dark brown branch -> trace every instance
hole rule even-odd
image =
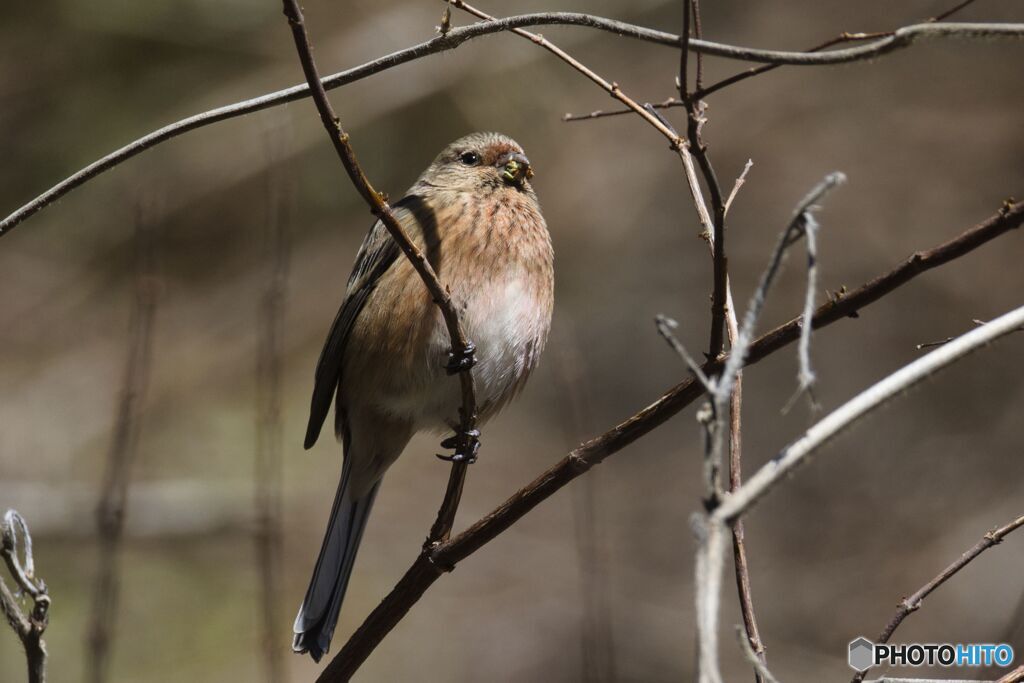
[[[45,683],[46,648],[42,636],[48,624],[51,600],[44,582],[35,575],[31,536],[26,521],[14,510],[8,510],[0,522],[0,554],[12,577],[18,590],[32,602],[31,610],[26,616],[17,599],[0,576],[0,610],[20,640],[25,652],[29,683]],[[22,532],[24,563],[19,556],[18,543],[18,529]]]
[[[120,550],[131,480],[131,466],[136,457],[141,414],[148,386],[151,366],[153,330],[159,287],[155,274],[152,228],[146,225],[140,209],[136,222],[135,298],[129,329],[128,349],[112,442],[108,453],[100,497],[96,511],[99,563],[95,583],[88,636],[87,678],[94,683],[101,683],[109,679],[109,661],[120,591]]]
[[[451,342],[452,356],[456,358],[472,357],[473,347],[462,329],[459,318],[447,289],[440,283],[434,270],[421,250],[413,243],[396,217],[384,195],[374,189],[360,166],[350,141],[328,99],[316,67],[298,0],[283,0],[284,13],[288,20],[301,64],[322,122],[352,183],[370,208],[372,214],[380,220],[416,270],[442,314]],[[460,438],[458,442],[446,493],[427,541],[427,546],[449,537],[461,495],[468,465],[474,455],[472,444],[468,438]],[[467,435],[474,431],[477,423],[477,409],[475,389],[471,368],[465,366],[458,372],[462,395],[462,405],[460,409],[460,433]]]
[[[612,429],[580,446],[465,531],[434,547],[426,557],[422,553],[396,586],[367,618],[318,678],[318,683],[335,683],[348,680],[391,630],[439,576],[498,536],[538,505],[580,475],[661,425],[703,394],[705,390],[698,380],[690,378],[678,384],[655,402]],[[967,254],[983,244],[1021,225],[1024,221],[1024,202],[1008,203],[998,213],[957,237],[930,250],[913,254],[900,265],[850,293],[841,295],[817,309],[812,324],[819,329],[846,317],[856,317],[859,311],[924,272]],[[796,318],[760,337],[749,348],[747,365],[753,364],[799,338],[800,319]],[[705,373],[721,370],[726,355],[704,364]]]
[[[690,0],[690,4],[693,12],[694,38],[698,41],[702,41],[703,35],[699,0]],[[703,55],[698,51],[696,54],[695,90],[701,90],[703,79]]]
[[[682,100],[686,100],[688,96],[688,67],[689,45],[691,34],[692,0],[683,0],[683,26],[682,24],[679,73],[677,79],[677,89]],[[665,109],[673,98],[670,98],[663,104]],[[570,115],[566,115],[565,120],[577,120]]]
[[[986,550],[1002,542],[1005,537],[1024,525],[1024,514],[1003,526],[987,532],[977,543],[909,597],[905,597],[899,604],[896,613],[875,641],[877,643],[887,643],[893,634],[907,616],[920,608],[925,598],[951,578]],[[855,675],[851,683],[861,683],[870,668]]]
[[[732,526],[732,541],[734,561],[734,572],[743,623],[744,637],[754,655],[761,664],[766,665],[765,647],[759,633],[749,577],[749,566],[746,552],[744,523],[741,517]],[[729,491],[734,493],[742,484],[741,456],[742,452],[741,430],[742,374],[737,376],[730,402],[730,464]],[[755,683],[764,683],[764,679],[760,671],[755,670]]]

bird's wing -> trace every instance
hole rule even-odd
[[[308,449],[316,442],[340,381],[344,350],[352,328],[367,299],[383,275],[401,255],[401,250],[381,222],[377,221],[368,232],[357,255],[353,270],[348,281],[346,296],[335,318],[322,351],[316,368],[314,389],[311,401],[311,410],[304,445]],[[407,226],[416,222],[404,199],[394,205],[393,210],[400,222]]]

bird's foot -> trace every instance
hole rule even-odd
[[[453,351],[449,353],[448,360],[445,368],[448,375],[454,375],[465,370],[471,369],[476,363],[475,351],[476,347],[473,342],[467,340],[465,347],[457,353]]]
[[[463,462],[470,464],[476,462],[480,444],[479,440],[480,432],[476,428],[465,432],[457,431],[454,435],[441,442],[441,447],[445,449],[451,449],[455,452],[450,455],[436,454],[439,459],[450,462]]]

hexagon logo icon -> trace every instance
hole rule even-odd
[[[871,641],[864,637],[859,637],[849,643],[848,663],[851,668],[859,672],[865,671],[872,666],[874,645]]]

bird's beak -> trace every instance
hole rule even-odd
[[[533,177],[534,173],[529,160],[524,154],[516,152],[503,155],[498,161],[496,165],[499,169],[500,175],[505,182],[512,185],[521,186],[524,181]]]

